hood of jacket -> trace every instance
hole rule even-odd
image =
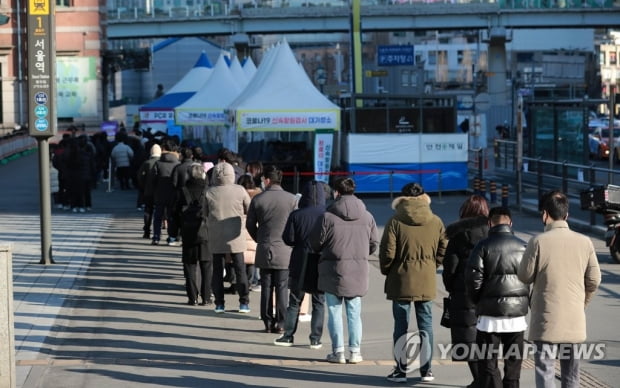
[[[366,212],[366,207],[364,203],[354,195],[342,195],[329,206],[328,211],[333,214],[346,221],[359,220]]]
[[[469,231],[475,229],[487,226],[488,222],[488,218],[484,216],[479,216],[475,217],[470,217],[461,219],[451,224],[446,227],[446,235],[448,239],[452,239],[457,235],[461,233]]]
[[[324,185],[326,185],[322,182],[312,180],[306,183],[303,187],[301,191],[301,197],[299,201],[298,207],[300,208],[320,206],[325,206],[326,202],[326,195]]]
[[[226,162],[217,163],[213,169],[213,177],[215,185],[230,185],[235,183],[235,174],[234,169],[232,165]]]
[[[427,194],[423,194],[416,197],[407,196],[403,196],[395,198],[392,203],[392,207],[395,211],[394,217],[399,221],[409,225],[423,225],[429,222],[434,216],[430,207],[431,199]]]
[[[179,160],[176,154],[177,153],[169,152],[165,152],[161,154],[160,159],[161,161],[166,162],[178,162]]]

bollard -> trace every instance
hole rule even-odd
[[[497,202],[497,192],[496,182],[492,180],[490,182],[490,202],[494,204]]]
[[[502,206],[507,207],[508,207],[508,200],[509,190],[508,185],[504,184],[501,189],[502,191],[501,196],[502,202]]]
[[[2,244],[0,247],[0,273],[2,277],[0,281],[0,342],[2,345],[0,348],[0,387],[16,387],[15,348],[14,318],[13,303],[14,299],[13,290],[12,249],[11,244]]]
[[[487,191],[486,187],[486,182],[485,180],[481,180],[480,183],[480,195],[486,199],[487,198],[486,191]]]
[[[474,188],[474,194],[479,194],[480,192],[480,178],[476,177],[474,179],[474,185],[473,190]]]

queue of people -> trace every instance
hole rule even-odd
[[[303,298],[310,298],[312,309],[309,340],[310,349],[321,349],[325,315],[332,348],[325,361],[338,364],[362,362],[362,300],[369,290],[369,257],[378,251],[380,271],[385,277],[385,293],[392,306],[394,370],[386,377],[390,382],[405,383],[410,373],[417,372],[424,383],[434,381],[432,366],[434,344],[432,306],[437,295],[436,277],[439,270],[449,299],[450,330],[454,361],[467,361],[472,377],[468,387],[518,387],[527,329],[535,347],[536,387],[552,387],[555,376],[553,350],[559,347],[569,350],[560,362],[563,387],[579,387],[579,361],[574,346],[586,340],[585,308],[602,280],[594,247],[590,239],[568,228],[568,198],[558,190],[540,197],[540,212],[545,231],[526,242],[514,237],[511,211],[504,206],[490,208],[484,196],[470,195],[459,209],[459,220],[446,226],[431,209],[431,198],[418,183],[406,184],[391,205],[394,212],[379,237],[376,222],[362,200],[355,195],[355,181],[348,177],[335,179],[331,188],[322,182],[308,181],[297,196],[282,188],[283,173],[277,166],[251,162],[244,168],[231,150],[220,150],[216,165],[206,161],[199,150],[178,146],[173,139],[165,138],[146,149],[150,156],[137,167],[136,182],[144,208],[143,237],[158,245],[165,225],[168,246],[180,246],[188,305],[212,306],[217,314],[227,313],[225,281],[230,281],[238,297],[238,313],[250,313],[250,295],[253,285],[260,284],[260,315],[265,332],[281,334],[272,343],[286,348],[294,344]],[[96,163],[90,146],[80,138],[67,142],[55,162],[61,187],[64,181],[71,209],[91,207],[85,187],[93,185],[87,176],[96,176]],[[412,334],[417,335],[419,365],[414,368],[407,351]],[[413,310],[418,331],[411,332],[410,315]],[[343,307],[346,318],[348,338],[344,336]],[[499,348],[516,350],[504,357]],[[503,356],[503,376],[497,364]]]

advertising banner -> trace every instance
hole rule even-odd
[[[149,123],[153,122],[158,123],[166,123],[171,120],[174,120],[175,114],[173,109],[160,109],[156,110],[139,110],[140,116],[140,121],[144,123]]]
[[[317,129],[315,132],[314,159],[315,180],[323,182],[327,184],[329,181],[329,174],[325,174],[331,171],[331,163],[333,147],[333,130],[329,129]]]
[[[77,118],[86,117],[97,117],[97,64],[94,57],[58,57],[56,60],[57,98],[57,117],[64,117]]]
[[[192,125],[215,126],[222,126],[228,124],[228,117],[222,110],[202,111],[176,109],[176,121],[177,125]]]
[[[237,128],[238,131],[314,131],[316,127],[339,129],[339,117],[340,113],[338,110],[328,111],[278,112],[274,111],[262,112],[249,112],[245,111],[238,113]]]

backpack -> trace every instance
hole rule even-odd
[[[204,190],[201,194],[199,198],[193,198],[187,188],[183,187],[182,189],[186,205],[182,208],[181,215],[181,236],[184,243],[190,245],[199,244],[207,241],[207,229],[206,218],[204,214],[204,204],[206,201]]]

